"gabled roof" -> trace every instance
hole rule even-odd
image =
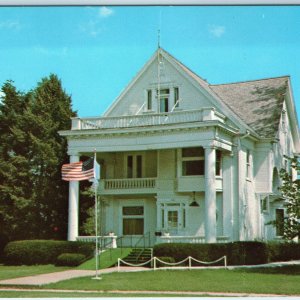
[[[283,105],[286,93],[287,93],[289,76],[284,76],[282,77],[265,79],[227,84],[214,85],[210,85],[210,88],[237,114],[252,128],[262,137],[267,138],[275,137],[277,133]]]
[[[158,48],[150,59],[138,73],[105,113],[104,116],[108,116],[124,95],[135,83],[142,75],[153,61],[157,60],[158,55],[162,55],[166,59],[183,75],[187,77],[198,89],[208,97],[214,106],[228,117],[241,131],[248,130],[257,138],[275,138],[279,128],[279,124],[284,100],[288,100],[287,104],[290,110],[292,121],[292,130],[298,150],[300,148],[299,139],[299,127],[294,105],[293,100],[289,76],[225,84],[211,85],[195,73],[173,56],[162,48]]]

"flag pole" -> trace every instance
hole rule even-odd
[[[96,149],[94,149],[94,186],[95,204],[95,277],[91,278],[94,279],[102,279],[102,278],[98,276],[98,261],[99,255],[98,250],[99,252],[98,245],[98,207],[97,194],[98,184],[96,183],[97,179],[95,173],[96,152]]]

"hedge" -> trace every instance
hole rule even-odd
[[[269,261],[271,262],[280,261],[299,260],[300,258],[300,243],[291,243],[273,242],[269,242],[267,245],[269,256]]]
[[[56,266],[71,266],[69,267],[77,266],[84,262],[86,258],[86,256],[82,254],[72,253],[65,253],[61,254],[57,257]]]
[[[182,260],[191,255],[195,259],[207,262],[216,260],[226,255],[227,257],[227,263],[230,265],[244,265],[268,263],[268,251],[267,246],[265,243],[253,241],[248,241],[244,242],[221,243],[209,244],[200,244],[178,243],[159,244],[154,247],[154,256],[162,256],[173,257],[177,262]],[[222,261],[216,264],[219,265],[225,263]]]
[[[94,243],[64,241],[48,240],[24,240],[22,241],[15,241],[8,243],[4,250],[4,263],[8,265],[24,265],[47,264],[55,264],[58,256],[63,253],[76,253],[84,255],[87,258],[93,256],[94,248]]]
[[[3,254],[5,246],[6,246],[9,241],[8,237],[6,235],[2,234],[0,234],[0,262],[2,262],[3,258]]]

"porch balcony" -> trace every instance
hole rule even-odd
[[[100,193],[103,194],[108,195],[117,194],[121,192],[123,194],[136,194],[155,193],[157,184],[157,179],[155,178],[128,178],[124,179],[106,179],[100,180]]]
[[[89,118],[72,118],[72,126],[71,130],[79,130],[102,129],[125,128],[136,127],[155,126],[173,124],[196,122],[215,121],[219,121],[225,124],[225,116],[218,112],[212,107],[193,110],[177,111],[162,113],[151,113],[126,116],[103,117]]]

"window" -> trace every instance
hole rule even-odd
[[[201,147],[194,147],[192,148],[186,148],[182,149],[182,175],[185,176],[204,175],[204,170],[205,166],[204,163],[204,149]]]
[[[152,92],[153,91],[149,90],[147,92],[147,110],[152,110]]]
[[[249,179],[251,176],[251,169],[250,154],[250,150],[247,150],[246,155],[246,177]]]
[[[269,202],[268,196],[261,195],[261,213],[266,213],[268,212]]]
[[[142,155],[128,155],[127,158],[127,178],[142,178]]]
[[[282,131],[285,132],[286,130],[286,113],[283,109],[281,116],[281,121]]]
[[[284,210],[282,209],[276,209],[276,236],[283,236],[284,230]]]
[[[221,176],[221,166],[222,152],[220,150],[216,150],[216,176]]]
[[[144,232],[144,207],[142,206],[128,206],[122,208],[123,220],[123,235],[142,235]]]
[[[169,110],[169,98],[170,90],[168,89],[160,89],[158,93],[158,89],[156,94],[159,94],[159,98],[160,112],[168,112]]]
[[[174,107],[177,108],[179,107],[179,89],[180,88],[176,87],[174,89]]]

